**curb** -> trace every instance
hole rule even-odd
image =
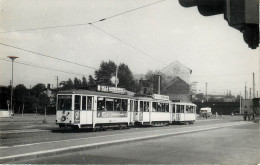
[[[175,132],[157,135],[151,135],[143,137],[139,137],[126,139],[116,140],[109,141],[83,145],[73,146],[65,148],[54,149],[45,151],[41,151],[37,152],[23,154],[10,156],[2,157],[0,157],[0,163],[8,163],[18,161],[34,159],[52,156],[69,153],[83,151],[90,149],[95,149],[103,147],[115,145],[120,144],[129,143],[138,141],[142,141],[154,139],[171,136],[175,136],[184,134],[200,132],[227,127],[235,126],[237,125],[241,125],[241,123],[238,124],[235,124],[222,126],[218,127],[212,127],[204,129],[193,130],[187,131]],[[242,123],[243,124],[249,124],[247,123]]]

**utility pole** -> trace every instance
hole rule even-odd
[[[13,56],[8,56],[12,61],[12,75],[11,88],[11,110],[13,110],[13,105],[12,101],[13,93],[13,63],[16,58],[20,58],[19,57]]]
[[[118,81],[117,83],[118,71],[118,54],[117,57],[116,69],[115,82],[115,87],[117,87]]]
[[[242,105],[241,94],[241,90],[240,92],[240,115],[242,112]]]
[[[255,77],[253,72],[253,94],[252,98],[255,98]]]
[[[57,84],[57,91],[59,86],[58,85],[58,76],[56,76]]]
[[[160,94],[160,75],[158,75],[158,94]]]
[[[245,83],[245,99],[247,99],[247,94],[246,85],[246,81]]]
[[[207,92],[207,81],[206,84],[206,91],[205,96],[207,101],[208,101]]]
[[[249,99],[252,99],[251,94],[251,89],[253,88],[250,88],[249,95]]]

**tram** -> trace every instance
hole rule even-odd
[[[129,126],[136,125],[138,126],[143,125],[166,125],[177,122],[188,123],[193,124],[196,119],[196,105],[191,103],[175,103],[170,101],[168,96],[161,95],[143,96],[127,95],[126,90],[122,88],[118,88],[105,86],[98,86],[97,91],[83,90],[78,90],[60,91],[57,96],[56,124],[60,127],[70,127],[74,129],[83,128],[83,127],[88,128],[105,130],[107,128],[128,128]]]

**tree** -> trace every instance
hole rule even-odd
[[[101,65],[100,63],[100,67],[99,69],[95,71],[96,82],[101,85],[112,85],[112,83],[110,79],[115,75],[116,69],[116,64],[112,61],[106,62],[102,61]]]
[[[14,103],[16,106],[17,108],[18,106],[21,107],[25,102],[26,96],[30,95],[29,94],[28,89],[22,84],[20,84],[16,86],[14,90],[14,96],[13,94],[14,98]]]
[[[43,111],[45,107],[46,107],[50,104],[50,100],[48,96],[46,95],[48,94],[43,93],[41,95],[40,93],[39,99],[39,103],[38,101],[39,105],[39,109]]]
[[[166,82],[164,74],[163,75],[160,71],[156,70],[158,71],[154,71],[148,70],[148,71],[145,75],[145,81],[146,79],[148,84],[149,82],[149,84],[152,89],[152,94],[154,93],[158,93],[158,89],[159,77],[160,75],[160,90],[163,94],[163,91],[165,91],[167,83]]]
[[[134,89],[134,85],[132,84],[136,83],[134,81],[133,75],[131,71],[128,66],[129,65],[127,65],[123,63],[119,65],[118,70],[118,76],[119,82],[118,87],[122,87],[127,89],[128,90],[133,91]]]
[[[39,83],[38,84],[34,86],[31,90],[32,95],[36,96],[36,98],[39,98],[39,95],[43,93],[45,90],[46,92],[46,88],[45,84]]]
[[[87,80],[83,75],[82,79],[81,88],[84,89],[89,89],[88,86]]]
[[[97,85],[96,86],[96,82],[95,79],[91,76],[93,75],[89,75],[89,89],[91,90],[95,90]]]
[[[66,81],[62,81],[60,84],[62,90],[67,90],[74,89],[74,83],[73,82],[70,78]]]
[[[81,87],[81,82],[79,78],[78,80],[75,76],[74,81],[74,89],[79,89],[80,85]]]

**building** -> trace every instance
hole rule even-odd
[[[187,67],[178,61],[177,60],[173,62],[161,70],[161,72],[165,77],[166,84],[167,83],[171,81],[175,78],[178,77],[184,81],[188,84],[190,84],[190,75],[192,74],[192,70]]]
[[[249,99],[243,99],[241,103],[241,114],[244,114],[246,112],[249,114],[253,114],[253,100]]]
[[[170,100],[186,102],[189,102],[191,100],[190,89],[190,85],[186,82],[180,78],[179,77],[175,77],[169,82],[162,93],[162,94],[167,95],[170,97]]]
[[[161,75],[161,89],[160,87],[161,94],[170,96],[170,100],[189,102],[191,99],[190,77],[191,73],[192,75],[192,70],[187,67],[178,61],[174,61],[159,72],[161,72],[160,77]],[[150,94],[157,93],[158,91],[158,82],[157,77],[153,79],[157,79],[153,82],[149,82],[149,81],[145,79],[145,75],[142,74],[134,75],[135,79],[139,80],[140,90],[140,94]]]

